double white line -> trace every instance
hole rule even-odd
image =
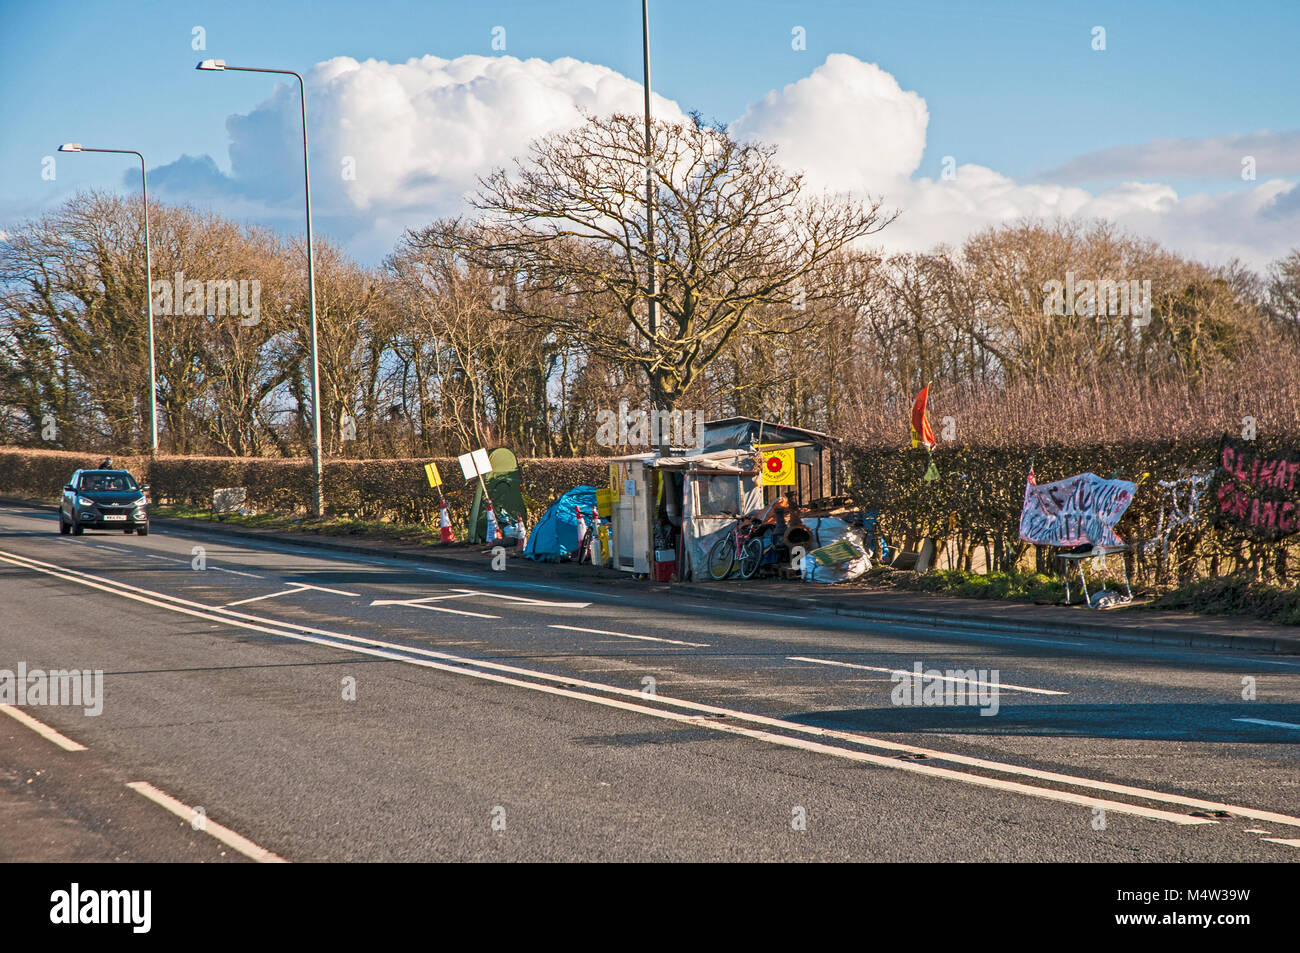
[[[996,775],[1007,775],[1206,812],[1220,811],[1264,822],[1300,827],[1300,818],[1272,812],[902,744],[855,733],[812,726],[731,709],[522,668],[291,623],[213,607],[2,551],[0,561],[174,612],[242,628],[589,703],[884,768],[1075,805],[1183,825],[1213,824],[1212,819],[974,773],[899,759],[899,755],[923,755],[927,760],[947,762]],[[890,752],[889,756],[863,751],[860,747]]]

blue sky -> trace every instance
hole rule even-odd
[[[1244,8],[1222,3],[910,2],[691,2],[656,0],[651,5],[654,91],[688,110],[730,123],[770,92],[806,78],[837,52],[874,66],[924,101],[923,154],[893,170],[910,179],[939,178],[944,155],[1015,181],[1017,209],[1034,183],[1083,188],[1093,197],[1130,180],[1167,185],[1180,196],[1248,191],[1271,179],[1294,185],[1300,178],[1295,132],[1300,129],[1300,2],[1258,2]],[[413,57],[571,57],[641,80],[640,5],[636,0],[543,2],[242,2],[20,2],[0,0],[0,229],[86,188],[124,188],[128,157],[59,156],[55,181],[41,179],[42,161],[63,141],[144,151],[152,171],[184,156],[210,156],[222,173],[231,174],[229,116],[254,114],[272,95],[272,77],[194,72],[195,61],[211,55],[236,63],[306,70],[337,56],[399,64]],[[807,120],[833,144],[836,125],[866,123],[880,132],[845,145],[885,153],[897,147],[890,122],[848,97]],[[1263,132],[1284,137],[1250,142],[1261,154],[1257,181],[1241,181],[1231,137]],[[340,192],[333,219],[342,241],[350,241],[367,210]],[[1143,205],[1132,201],[1117,213],[1163,237]],[[195,200],[178,169],[161,196],[174,201]],[[360,241],[357,253],[371,259],[382,253],[385,232]],[[1205,140],[1203,161],[1181,161],[1190,145],[1158,140]],[[1250,244],[1251,215],[1244,211],[1231,247]],[[248,217],[278,222],[275,210],[234,203]],[[368,201],[396,211],[397,198],[370,190]],[[493,27],[506,28],[506,51],[492,50]],[[1091,49],[1093,27],[1105,27],[1106,51]],[[341,106],[321,119],[348,127],[348,112]],[[792,27],[806,30],[806,50],[791,49]],[[293,163],[267,143],[265,164]],[[893,188],[900,201],[925,206],[925,198]],[[205,30],[206,50],[192,50],[195,26]],[[1291,191],[1282,211],[1289,216],[1300,192]],[[983,191],[969,200],[984,208],[991,200]],[[944,237],[927,226],[915,240]],[[1271,236],[1259,254],[1271,253],[1280,240]],[[235,173],[246,186],[257,171]],[[1084,203],[1091,212],[1115,204]]]

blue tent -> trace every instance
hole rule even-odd
[[[590,514],[596,505],[596,490],[594,486],[577,486],[565,493],[549,507],[530,531],[525,548],[525,557],[541,561],[559,561],[577,550],[580,541],[578,537],[576,508],[581,507],[585,519],[590,521]]]

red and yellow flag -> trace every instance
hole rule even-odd
[[[911,427],[912,447],[916,448],[922,445],[928,450],[932,450],[937,444],[928,418],[927,409],[929,383],[916,397],[913,406],[911,420]]]

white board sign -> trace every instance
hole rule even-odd
[[[470,453],[457,456],[464,477],[467,481],[475,479],[478,475],[489,475],[492,471],[492,467],[485,449],[479,448]]]

